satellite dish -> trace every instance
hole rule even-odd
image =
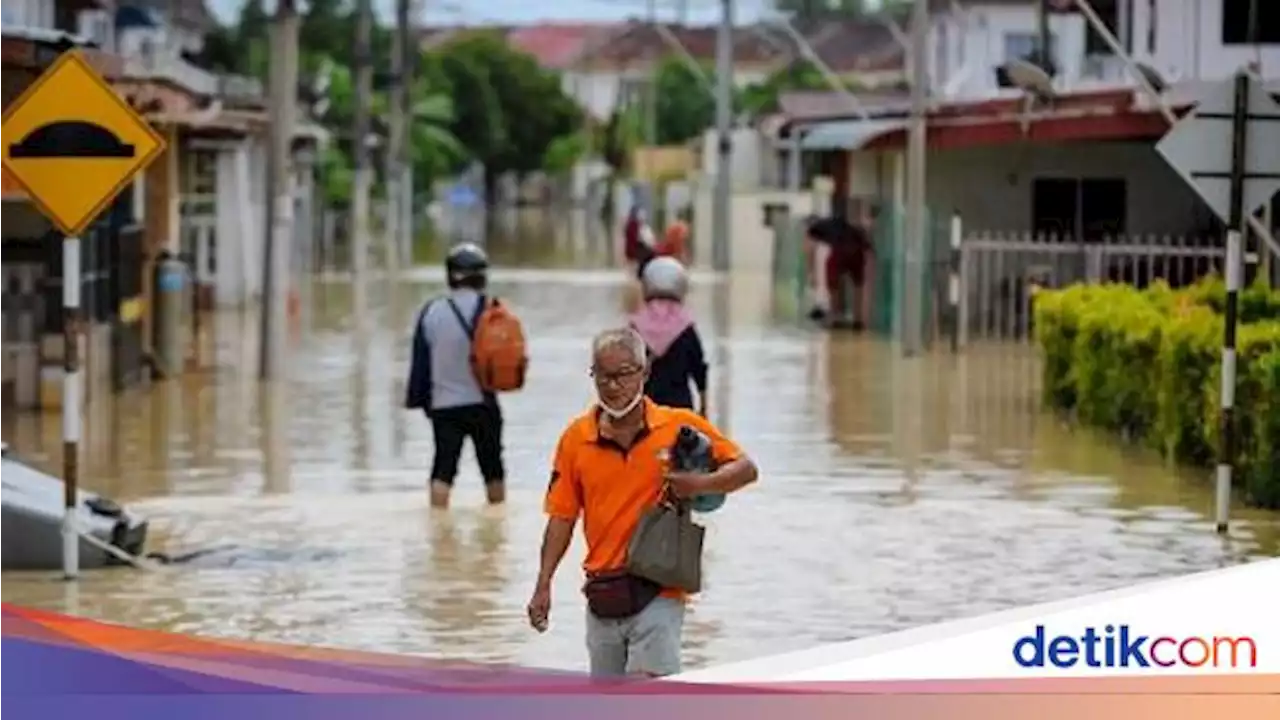
[[[1045,99],[1053,97],[1054,91],[1050,74],[1037,64],[1024,59],[1014,59],[1005,63],[1003,68],[1011,84],[1033,93],[1040,98]]]
[[[1157,93],[1163,94],[1168,89],[1168,84],[1161,73],[1151,66],[1142,62],[1136,62],[1135,64],[1138,70]]]

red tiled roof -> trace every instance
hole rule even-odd
[[[621,31],[626,26],[619,24],[563,23],[546,23],[512,29],[507,35],[508,44],[534,57],[543,68],[560,69],[568,66],[594,43],[607,38],[613,33]]]
[[[651,55],[666,56],[672,51],[661,34],[647,23],[634,21],[591,56],[593,61],[616,66],[645,62]],[[772,42],[747,28],[734,28],[734,63],[764,64],[783,61],[788,57],[785,42]],[[711,63],[716,55],[717,28],[713,26],[700,27],[663,24],[693,58]]]

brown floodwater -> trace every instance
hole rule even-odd
[[[303,310],[291,330],[291,376],[269,388],[257,382],[254,319],[229,311],[210,318],[185,378],[146,390],[96,398],[89,412],[83,463],[89,488],[115,496],[151,518],[154,550],[218,549],[204,558],[151,573],[126,568],[87,572],[77,584],[62,583],[54,573],[4,573],[3,600],[175,632],[572,668],[585,668],[578,540],[557,579],[550,632],[529,631],[523,609],[536,572],[549,456],[563,424],[591,401],[587,347],[592,333],[620,321],[627,284],[610,253],[571,232],[535,230],[493,239],[494,289],[514,302],[532,338],[532,375],[526,391],[504,398],[510,494],[506,507],[487,508],[469,447],[450,511],[431,512],[425,487],[432,446],[426,420],[399,408],[416,306],[442,286],[436,266],[415,267],[397,282],[371,279],[362,318],[352,318],[352,285],[342,279],[316,280],[303,287]],[[1280,515],[1236,508],[1229,538],[1214,535],[1208,472],[1175,472],[1155,458],[1037,412],[1039,362],[1029,348],[991,345],[904,361],[887,342],[820,332],[726,299],[743,293],[697,274],[691,298],[713,361],[712,415],[759,461],[762,480],[708,517],[707,588],[694,604],[687,624],[686,663],[692,667],[776,653],[1280,554]],[[61,460],[58,418],[5,414],[4,439],[18,452],[55,473]]]

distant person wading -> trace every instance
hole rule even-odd
[[[428,301],[419,313],[414,333],[411,366],[405,401],[406,408],[423,410],[431,422],[435,447],[430,479],[431,506],[442,508],[448,505],[463,445],[467,437],[472,440],[490,504],[502,503],[505,497],[505,473],[502,444],[503,420],[497,394],[522,388],[527,364],[523,332],[518,322],[501,301],[484,296],[489,262],[483,250],[469,243],[454,247],[445,259],[449,294]]]
[[[586,546],[584,593],[588,604],[586,641],[592,676],[662,676],[680,672],[686,590],[664,586],[627,571],[630,544],[645,514],[655,510],[668,493],[677,498],[731,493],[755,481],[758,469],[742,450],[705,419],[688,410],[664,407],[643,396],[648,372],[646,344],[632,328],[621,328],[600,333],[593,342],[591,372],[598,398],[596,405],[570,422],[558,441],[544,507],[548,518],[541,551],[540,569],[527,611],[531,625],[541,633],[549,627],[553,577],[571,541],[575,525],[581,515]],[[670,472],[668,455],[683,427],[695,429],[708,438],[715,469],[709,473]]]
[[[810,313],[811,319],[823,321],[830,327],[839,327],[847,322],[847,311],[853,310],[851,325],[854,330],[862,330],[867,326],[868,304],[866,274],[868,260],[873,253],[871,238],[871,216],[864,209],[854,223],[845,218],[844,203],[837,203],[835,212],[827,217],[811,218],[807,229],[805,247],[809,282],[814,294],[814,306]],[[846,279],[853,289],[852,294],[857,298],[846,295]]]

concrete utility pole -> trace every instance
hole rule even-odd
[[[268,204],[271,210],[264,246],[264,272],[259,374],[262,380],[279,378],[284,364],[287,333],[286,299],[288,295],[293,227],[294,180],[291,153],[293,133],[296,122],[300,17],[294,0],[279,0],[276,16],[271,28],[271,47],[269,88],[270,146],[268,161]]]
[[[404,76],[406,53],[406,32],[409,15],[409,0],[395,0],[396,27],[392,35],[390,66],[390,85],[388,95],[388,141],[385,152],[387,195],[386,231],[384,241],[384,249],[388,275],[393,276],[398,272],[400,261],[399,256],[403,198],[400,188],[403,177],[402,169],[404,150],[407,143],[405,135],[408,109],[405,105],[406,89]]]
[[[402,37],[401,46],[404,58],[401,67],[403,78],[401,103],[406,121],[402,146],[401,179],[399,185],[400,201],[400,235],[402,243],[399,257],[402,264],[407,265],[412,264],[414,236],[414,201],[412,132],[416,118],[414,111],[414,81],[419,51],[414,32],[414,19],[420,16],[422,6],[418,0],[408,0],[405,4],[399,29]]]
[[[371,51],[371,40],[373,19],[372,0],[357,0],[357,19],[355,31],[355,101],[353,133],[354,172],[351,207],[351,261],[357,314],[364,314],[364,295],[368,258],[370,197],[372,181],[370,150],[367,143],[371,125],[370,111],[373,74]]]
[[[907,157],[907,200],[904,243],[905,275],[903,300],[902,347],[904,355],[913,356],[921,351],[923,343],[923,280],[924,254],[927,249],[927,228],[925,198],[927,111],[927,74],[928,0],[915,0],[911,28],[912,46],[911,119]]]
[[[644,175],[645,182],[652,189],[654,180],[652,163],[654,155],[653,149],[657,144],[657,87],[659,54],[651,46],[647,57],[649,69],[645,96],[646,134],[646,145]],[[647,21],[649,28],[657,32],[657,15],[656,0],[647,0]],[[656,197],[651,197],[650,202],[649,218],[652,223],[656,220]]]
[[[717,41],[717,64],[716,120],[718,143],[718,158],[712,222],[713,232],[713,268],[718,271],[728,271],[731,260],[729,226],[731,210],[732,118],[734,0],[721,0],[722,12]]]

